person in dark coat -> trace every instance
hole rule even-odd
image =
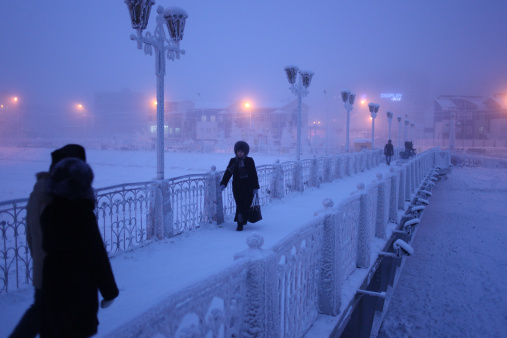
[[[46,188],[49,180],[51,176],[50,172],[55,165],[60,161],[66,158],[73,157],[78,158],[86,162],[85,148],[77,144],[68,144],[65,147],[54,150],[51,154],[52,161],[48,172],[40,172],[36,174],[36,182],[28,200],[26,216],[26,241],[29,248],[32,259],[32,279],[35,291],[33,304],[28,308],[9,337],[12,338],[29,338],[36,337],[39,332],[40,324],[42,301],[42,270],[45,253],[42,247],[42,232],[40,224],[40,217],[44,209],[51,201],[51,197]]]
[[[42,246],[46,254],[43,265],[42,280],[42,312],[41,337],[88,337],[97,333],[98,320],[97,315],[99,303],[98,296],[99,290],[103,298],[101,304],[103,308],[109,306],[119,293],[108,257],[99,230],[94,210],[95,206],[94,192],[91,186],[93,175],[91,168],[83,161],[77,158],[68,158],[59,162],[51,171],[51,177],[48,183],[48,190],[52,196],[52,200],[45,208],[40,219],[43,237]]]
[[[247,222],[247,214],[252,202],[254,195],[257,194],[260,187],[257,173],[254,161],[251,157],[248,157],[249,151],[249,145],[243,141],[238,141],[234,146],[235,157],[231,158],[220,184],[222,191],[225,189],[231,177],[233,178],[232,187],[233,194],[236,204],[236,211],[234,221],[237,222],[237,227],[236,231],[242,231],[244,226]]]
[[[392,141],[389,139],[387,144],[385,145],[384,150],[384,154],[386,157],[386,164],[390,166],[391,158],[394,154],[394,148],[392,144]]]

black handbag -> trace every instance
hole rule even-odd
[[[248,211],[247,220],[251,223],[255,223],[261,220],[262,220],[261,207],[260,209],[259,199],[257,194],[255,194],[253,199],[252,204]]]

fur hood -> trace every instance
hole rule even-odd
[[[249,144],[244,141],[239,141],[235,143],[234,148],[234,152],[235,156],[238,150],[242,150],[245,154],[245,158],[249,153]]]
[[[91,185],[94,177],[93,172],[89,165],[77,158],[65,158],[56,164],[51,171],[51,177],[48,181],[48,190],[51,195],[58,196],[72,200],[81,199],[95,200],[93,189]]]

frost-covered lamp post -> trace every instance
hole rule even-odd
[[[414,122],[411,122],[410,125],[412,134],[410,135],[412,135],[411,138],[412,143],[415,139],[415,126]]]
[[[449,149],[451,150],[455,150],[455,112],[451,112],[451,119],[449,127]]]
[[[407,142],[408,140],[408,127],[410,123],[410,121],[406,119],[405,118],[404,125],[405,123],[404,132],[404,142]]]
[[[297,66],[289,65],[284,68],[288,80],[291,85],[290,89],[298,98],[298,113],[297,136],[297,161],[301,160],[300,159],[301,147],[301,113],[302,97],[309,94],[308,88],[311,82],[312,78],[314,74],[312,71],[301,71]]]
[[[376,116],[377,118],[377,113],[379,109],[380,105],[375,103],[369,103],[368,105],[372,120],[372,135],[371,148],[373,151],[374,147],[374,123]]]
[[[401,148],[401,132],[402,134],[401,127],[401,122],[402,118],[398,116],[397,118],[398,122],[398,148]]]
[[[347,112],[346,136],[345,151],[349,153],[349,138],[350,118],[350,113],[352,109],[353,111],[353,106],[356,95],[355,93],[352,93],[348,90],[343,90],[342,92],[341,90],[342,101],[344,102],[344,106]]]
[[[186,52],[180,48],[179,43],[183,37],[185,22],[188,15],[183,9],[176,7],[170,7],[165,9],[161,6],[157,7],[156,27],[153,33],[148,32],[143,35],[142,32],[147,26],[152,5],[155,4],[155,0],[124,0],[128,8],[132,23],[132,28],[137,30],[137,35],[132,34],[130,38],[137,41],[137,48],[142,49],[144,43],[144,53],[151,55],[154,47],[155,51],[155,73],[157,77],[157,180],[164,180],[164,87],[165,65],[165,57],[171,60],[179,59],[180,55]],[[164,30],[164,23],[166,24],[170,35],[170,39],[167,38]]]
[[[393,117],[393,113],[389,111],[387,113],[388,125],[389,125],[388,138],[390,141],[391,137],[391,125]]]

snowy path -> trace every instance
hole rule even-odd
[[[431,204],[427,207],[413,243],[415,253],[413,257],[408,258],[400,277],[383,324],[378,337],[507,337],[507,203],[507,171],[503,169],[465,168],[455,168],[449,178],[438,183],[434,189]]]

